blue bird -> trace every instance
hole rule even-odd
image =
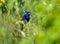
[[[25,12],[21,20],[24,22],[21,22],[20,26],[20,30],[23,30],[24,28],[24,24],[28,23],[30,19],[30,12],[29,11],[25,11]]]
[[[24,15],[23,16],[22,20],[24,20],[28,22],[29,22],[30,18],[30,12],[29,11],[25,11]]]

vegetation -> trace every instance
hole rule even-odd
[[[0,44],[60,44],[60,0],[0,0]],[[32,13],[30,14],[31,16],[31,18],[29,22],[30,23],[24,24],[24,30],[23,31],[25,35],[25,37],[23,37],[23,35],[19,32],[20,28],[21,19],[24,13],[24,9],[23,11],[24,8]],[[21,4],[23,1],[23,7],[22,9]]]

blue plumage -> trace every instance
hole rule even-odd
[[[22,19],[28,22],[29,22],[30,18],[30,12],[27,11],[26,10]]]

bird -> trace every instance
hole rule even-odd
[[[22,19],[23,21],[27,21],[27,24],[30,20],[30,12],[29,11],[25,11],[23,16]]]
[[[21,30],[25,29],[24,28],[24,25],[28,23],[30,20],[30,12],[29,11],[25,11],[23,16],[21,20],[20,29]]]

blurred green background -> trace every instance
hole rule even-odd
[[[0,0],[0,44],[60,44],[60,0]],[[20,24],[18,24],[18,23],[22,17],[24,13],[22,9],[21,4],[23,1],[23,7],[31,12],[31,18],[30,22],[26,25],[25,24],[24,32],[26,35],[27,36],[23,38],[23,36],[19,37],[14,37],[18,35],[22,35],[20,34],[18,34],[17,30],[21,29],[20,28]],[[15,36],[13,36],[12,34],[13,32]]]

